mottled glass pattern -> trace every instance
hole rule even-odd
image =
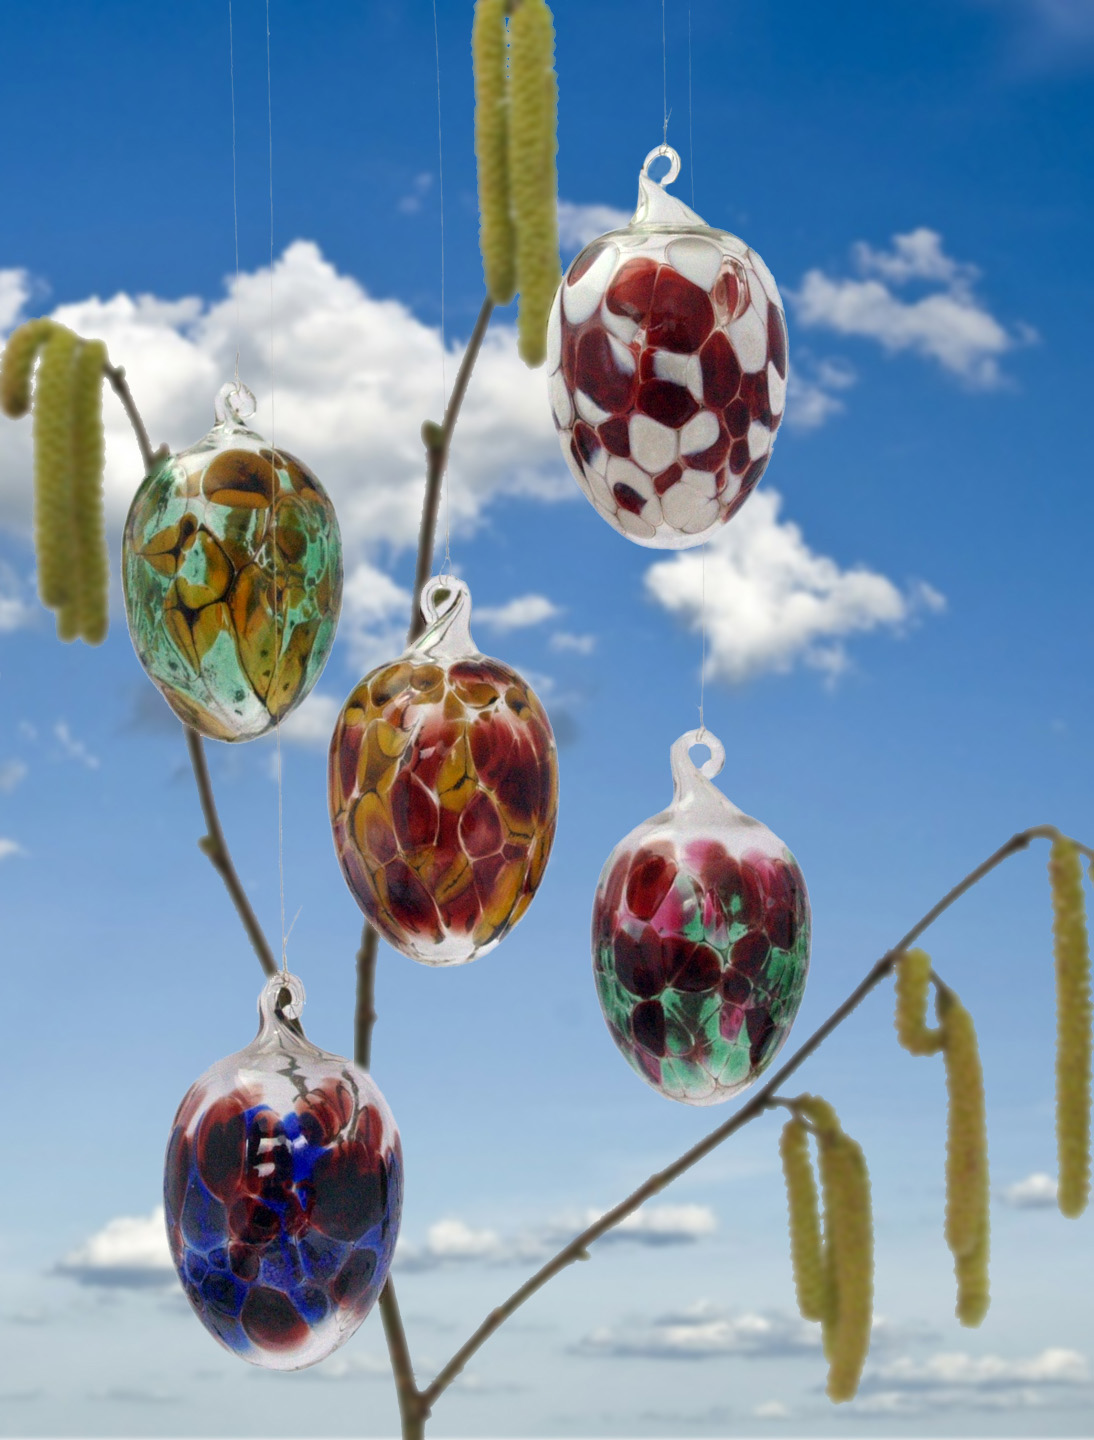
[[[392,1260],[400,1223],[403,1175],[399,1134],[382,1094],[364,1070],[311,1044],[286,1023],[285,1014],[297,1014],[304,994],[297,977],[279,974],[269,981],[260,999],[261,1028],[253,1044],[213,1066],[188,1091],[175,1118],[165,1161],[164,1192],[168,1243],[183,1289],[202,1324],[226,1348],[258,1367],[297,1370],[323,1359],[355,1332],[382,1290]],[[277,1008],[287,989],[294,1000],[283,1012]]]
[[[334,509],[323,487],[306,466],[282,450],[275,452],[242,422],[221,395],[216,426],[196,446],[164,459],[141,484],[130,509],[123,535],[123,588],[130,632],[139,660],[181,720],[209,738],[231,741],[250,740],[269,731],[307,696],[321,673],[334,638],[341,603],[342,561],[340,535]]]
[[[452,965],[471,960],[495,947],[525,913],[544,874],[556,826],[558,779],[555,743],[547,714],[528,684],[511,667],[478,653],[469,631],[470,595],[464,582],[434,577],[424,589],[422,607],[429,628],[397,661],[376,668],[357,685],[342,709],[330,744],[329,801],[336,854],[353,895],[378,932],[402,953],[431,965]]]
[[[675,790],[672,806],[635,829],[615,848],[602,871],[594,903],[592,930],[594,976],[603,1012],[615,1043],[640,1077],[669,1098],[695,1105],[714,1104],[739,1093],[764,1072],[786,1039],[804,993],[810,946],[810,910],[804,879],[791,853],[767,827],[738,810],[706,777],[720,770],[724,751],[711,733],[692,731],[676,742],[671,753]],[[699,770],[688,752],[695,745],[708,745],[713,757]]]
[[[572,262],[555,297],[548,328],[549,395],[564,454],[579,485],[599,513],[630,540],[652,548],[689,548],[705,541],[740,508],[765,471],[784,409],[788,369],[784,310],[773,277],[758,255],[734,235],[707,225],[697,214],[662,188],[680,169],[676,153],[664,145],[649,156],[640,178],[638,209],[627,227],[591,241]],[[645,169],[658,154],[672,158],[673,168],[663,183],[652,182]]]

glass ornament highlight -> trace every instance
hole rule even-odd
[[[470,593],[463,581],[435,576],[423,589],[421,606],[428,628],[398,659],[374,670],[361,681],[345,703],[333,733],[329,757],[329,801],[335,849],[349,888],[378,933],[405,955],[431,965],[460,965],[492,950],[524,915],[544,874],[556,826],[558,791],[556,748],[548,716],[527,682],[506,664],[479,654],[469,631]]]
[[[810,942],[810,910],[804,879],[790,851],[764,824],[741,812],[709,781],[724,764],[724,748],[706,730],[688,732],[670,750],[675,793],[670,807],[637,827],[614,848],[601,874],[594,903],[592,929],[594,976],[602,1010],[614,1041],[640,1077],[668,1098],[695,1105],[718,1104],[745,1089],[767,1068],[783,1044],[799,1008],[807,976]],[[699,768],[689,757],[692,746],[708,746],[712,756]]]
[[[563,453],[586,497],[612,526],[638,544],[652,548],[686,549],[704,542],[741,507],[765,471],[784,409],[788,368],[784,309],[773,277],[759,256],[734,234],[712,227],[663,188],[679,174],[680,160],[673,148],[663,144],[649,154],[640,173],[638,208],[627,226],[590,242],[572,262],[555,297],[548,328],[549,395]],[[649,178],[649,164],[660,156],[672,162],[663,182]]]
[[[333,505],[319,481],[304,464],[279,448],[276,452],[243,422],[254,411],[254,397],[247,388],[229,383],[217,395],[215,427],[192,448],[164,458],[142,483],[131,506],[123,533],[123,588],[130,633],[139,660],[180,719],[210,739],[247,741],[268,732],[309,694],[323,668],[336,632],[342,593],[341,539]]]
[[[323,1359],[355,1332],[381,1292],[392,1261],[401,1217],[403,1170],[399,1134],[385,1100],[366,1071],[315,1046],[289,1025],[303,1007],[304,989],[297,977],[280,972],[268,981],[259,999],[260,1029],[253,1043],[208,1069],[188,1091],[176,1115],[166,1155],[164,1193],[168,1241],[182,1287],[202,1324],[222,1345],[246,1361],[267,1369],[296,1370]]]

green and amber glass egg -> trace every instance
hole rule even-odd
[[[341,604],[342,564],[340,533],[332,502],[308,467],[284,451],[273,449],[245,424],[239,397],[254,402],[243,386],[226,385],[217,397],[215,427],[192,448],[167,457],[143,480],[130,509],[123,535],[123,590],[130,633],[138,658],[179,719],[207,737],[231,742],[254,739],[270,730],[308,696],[322,670],[334,639]]]

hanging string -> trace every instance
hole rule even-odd
[[[433,16],[437,102],[439,203],[440,207],[440,326],[442,394],[442,419],[447,410],[446,350],[445,313],[445,250],[444,217],[443,151],[440,54],[437,3],[433,0]],[[450,549],[450,486],[446,464],[442,480],[445,508],[445,553],[442,574],[449,575],[451,566]]]
[[[283,780],[280,705],[276,690],[280,657],[280,637],[278,631],[277,513],[276,494],[280,484],[277,465],[274,350],[274,192],[272,110],[272,78],[269,0],[266,0],[266,47],[267,69],[269,195],[269,362],[272,464],[274,472],[274,492],[272,499],[271,547],[273,566],[273,618],[274,640],[273,664],[270,683],[278,709],[276,725],[278,845],[278,867],[282,961],[282,972],[288,974],[285,911],[283,797]]]
[[[707,541],[701,546],[701,632],[702,638],[700,684],[699,717],[699,732],[701,736],[705,731],[704,712],[707,641],[706,575],[706,563]]]
[[[669,113],[667,101],[667,49],[665,7],[666,0],[662,0],[662,32],[663,54],[663,111],[664,115],[663,128],[663,143],[667,145],[667,132],[669,117]]]
[[[234,77],[234,46],[232,0],[228,0],[230,75],[232,131],[232,185],[236,281],[234,294],[235,302],[235,332],[236,342],[234,378],[237,395],[240,387],[240,375],[239,371],[241,328],[240,299],[240,274],[237,177],[236,111]]]
[[[695,205],[695,175],[693,127],[692,80],[692,18],[691,5],[689,0],[688,11],[688,108],[689,130],[689,166],[691,174],[691,187],[692,209]]]

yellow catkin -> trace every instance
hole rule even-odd
[[[828,1313],[826,1273],[822,1248],[817,1190],[808,1144],[808,1130],[802,1120],[794,1116],[787,1122],[779,1139],[787,1194],[792,1265],[800,1313],[805,1320],[823,1321]]]
[[[970,1014],[951,991],[943,991],[939,998],[948,1103],[946,1169],[946,1241],[954,1257],[959,1290],[957,1313],[963,1324],[978,1324],[987,1310],[987,1270],[989,1243],[989,1184],[984,1087],[977,1038]],[[982,1304],[969,1298],[973,1291],[982,1298]]]
[[[931,1029],[926,1026],[927,1001],[932,967],[930,957],[919,948],[901,954],[895,970],[896,992],[896,1009],[895,1022],[899,1040],[902,1046],[914,1055],[928,1055],[936,1053],[942,1046],[942,1033],[940,1028]]]
[[[57,609],[76,602],[73,582],[74,532],[72,508],[72,459],[71,432],[73,363],[78,342],[75,334],[61,326],[55,326],[42,352],[34,398],[35,495],[35,540],[40,598],[47,607]]]
[[[30,406],[30,383],[34,362],[40,348],[55,327],[55,322],[45,317],[27,321],[13,332],[8,339],[0,366],[0,407],[7,416],[18,418],[26,414]]]
[[[78,587],[77,610],[79,632],[88,644],[99,644],[105,639],[108,625],[109,566],[105,538],[103,507],[104,440],[102,414],[102,386],[107,357],[105,343],[96,340],[86,342],[81,346],[74,365],[72,415],[73,514]]]
[[[475,142],[480,220],[480,244],[486,288],[494,303],[504,305],[512,300],[516,286],[515,236],[510,210],[508,167],[508,124],[506,0],[476,0],[472,32],[472,47],[475,93]]]
[[[1053,904],[1057,1023],[1056,1075],[1056,1119],[1058,1162],[1058,1206],[1063,1215],[1074,1219],[1085,1211],[1090,1187],[1091,1032],[1091,978],[1079,851],[1072,841],[1060,837],[1052,844],[1049,867]]]
[[[520,293],[518,320],[518,350],[523,361],[533,368],[545,359],[547,317],[560,280],[557,208],[557,82],[554,70],[554,28],[551,12],[544,0],[523,0],[510,20],[509,182],[512,214],[516,233],[517,283]]]
[[[827,1394],[835,1404],[851,1399],[856,1395],[869,1347],[872,1323],[874,1254],[872,1211],[868,1171],[861,1147],[843,1132],[833,1108],[817,1096],[802,1096],[794,1107],[810,1121],[817,1134],[824,1207],[824,1263],[827,1279],[827,1292],[822,1334],[829,1367]]]

